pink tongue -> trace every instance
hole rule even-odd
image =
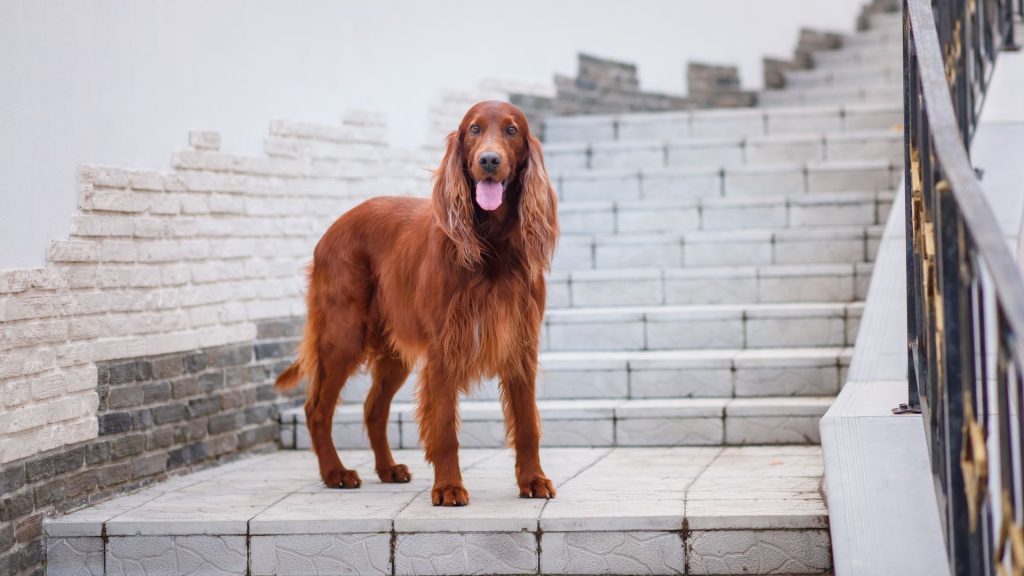
[[[485,210],[492,211],[498,208],[502,204],[503,185],[499,182],[485,180],[477,182],[476,189],[476,201],[479,206]]]

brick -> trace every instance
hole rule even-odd
[[[37,509],[41,509],[55,503],[62,501],[65,496],[65,491],[66,481],[62,476],[48,482],[39,485],[34,488],[35,505]]]
[[[202,416],[208,416],[219,411],[220,405],[219,399],[206,397],[192,399],[188,403],[187,416],[191,419]]]
[[[111,440],[110,444],[112,459],[119,460],[128,457],[140,454],[145,450],[146,444],[146,437],[143,433],[134,435],[121,437]]]
[[[172,397],[171,390],[172,390],[170,382],[162,381],[164,382],[155,382],[146,384],[142,387],[143,395],[143,403],[147,405],[156,403],[169,401]]]
[[[99,416],[99,435],[107,435],[125,432],[132,430],[135,425],[132,413],[122,412],[105,414]]]
[[[200,375],[198,379],[199,393],[202,395],[209,395],[223,388],[224,388],[224,373],[220,371],[208,372]]]
[[[145,394],[143,387],[136,384],[130,384],[128,385],[110,389],[106,399],[106,404],[109,409],[121,409],[137,407],[143,405]]]
[[[27,462],[25,466],[27,483],[32,484],[80,468],[84,462],[85,450],[84,446],[49,455]]]
[[[198,394],[199,390],[198,378],[194,377],[186,377],[172,382],[172,394],[175,399],[185,398]]]
[[[257,362],[269,359],[288,358],[294,356],[297,342],[294,340],[279,340],[281,341],[261,342],[257,343],[254,348]]]
[[[186,373],[197,373],[207,368],[207,356],[205,352],[195,352],[185,356],[184,361],[184,368]]]
[[[246,424],[262,424],[268,422],[272,417],[272,410],[270,406],[262,405],[250,407],[245,410],[245,420]]]
[[[181,444],[193,442],[203,439],[207,436],[208,419],[204,418],[200,418],[189,422],[175,429],[175,442]]]
[[[228,433],[207,440],[207,448],[210,457],[218,457],[225,454],[235,452],[238,448],[237,435]]]
[[[2,397],[3,401],[6,406],[18,406],[27,403],[31,397],[31,387],[29,382],[25,380],[20,380],[16,381],[7,381],[0,385],[0,389],[3,393]]]
[[[250,363],[253,358],[253,347],[249,344],[242,344],[215,348],[209,351],[207,355],[208,362],[207,367],[213,367],[239,366]]]
[[[98,475],[96,470],[84,470],[68,476],[65,485],[65,497],[69,499],[80,499],[89,495],[98,487]]]
[[[151,359],[150,362],[153,377],[159,379],[170,379],[181,375],[184,370],[183,358],[179,355],[170,356]]]
[[[16,519],[30,514],[35,508],[35,499],[33,490],[26,489],[15,493],[7,493],[0,501],[0,523],[12,522]]]
[[[146,450],[150,451],[162,449],[166,448],[174,444],[175,436],[173,428],[164,428],[149,432],[146,436]]]
[[[163,472],[167,469],[167,465],[168,455],[157,453],[159,454],[145,455],[137,458],[132,461],[132,478],[137,479],[150,477]]]
[[[85,460],[87,465],[91,466],[104,463],[110,460],[111,456],[110,446],[109,442],[95,442],[85,447]]]
[[[189,133],[189,145],[198,150],[206,150],[215,151],[219,150],[221,142],[221,138],[219,133],[214,131],[193,131]]]
[[[29,542],[19,550],[18,555],[20,568],[23,574],[35,576],[36,575],[42,575],[43,549],[42,541],[39,537],[42,531],[42,515],[39,515],[34,522],[33,529],[38,529],[38,534],[35,535],[33,541]]]
[[[0,553],[5,552],[14,546],[16,542],[13,523],[5,521],[0,521]],[[4,566],[2,561],[0,561],[0,571],[1,573]]]
[[[208,455],[208,450],[205,442],[198,442],[169,452],[167,456],[167,468],[171,469],[183,466],[187,466],[206,459]]]
[[[240,449],[245,449],[260,444],[272,442],[276,441],[278,432],[276,424],[270,423],[265,425],[242,431],[238,435],[238,445]]]
[[[125,483],[132,479],[132,475],[133,467],[131,462],[126,461],[103,467],[96,470],[98,484],[103,487],[114,486]]]
[[[45,425],[49,418],[49,413],[47,407],[43,405],[37,405],[18,409],[4,413],[0,413],[0,435],[10,434],[39,427]]]
[[[63,394],[67,388],[67,378],[62,374],[50,374],[45,376],[41,376],[32,380],[32,398],[36,400],[45,400]]]
[[[42,521],[45,514],[39,513],[32,515],[15,522],[15,536],[17,541],[22,544],[30,542],[39,538],[42,534]]]
[[[6,464],[0,468],[0,494],[5,494],[10,493],[24,485],[26,482],[26,473],[24,464]]]
[[[168,404],[161,406],[155,407],[151,409],[152,416],[155,424],[160,425],[177,422],[186,418],[187,414],[186,406],[182,404]]]
[[[257,324],[257,340],[261,340],[276,339],[301,336],[303,331],[304,321],[300,320],[284,319],[279,320],[270,320],[262,321]]]
[[[231,413],[216,415],[209,418],[208,426],[209,434],[215,435],[230,431],[236,430],[242,427],[246,422],[245,414],[242,412],[235,412]]]

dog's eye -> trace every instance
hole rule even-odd
[[[515,136],[518,132],[517,128],[514,126],[510,126],[506,129],[506,133],[510,136]]]
[[[472,124],[469,129],[471,133],[475,134],[479,134],[481,130],[480,126],[476,124]]]

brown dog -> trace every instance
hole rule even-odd
[[[435,174],[432,199],[376,198],[365,202],[337,219],[317,245],[310,273],[307,324],[297,360],[277,380],[278,388],[289,388],[308,376],[307,423],[323,481],[330,487],[356,488],[362,484],[357,472],[343,467],[331,437],[332,417],[345,380],[364,362],[372,371],[372,387],[365,401],[365,423],[381,482],[409,482],[408,467],[394,462],[386,434],[390,402],[416,362],[423,360],[417,411],[421,442],[436,474],[431,497],[435,505],[466,505],[470,499],[462,480],[458,456],[458,398],[483,377],[499,376],[507,437],[516,452],[516,475],[521,497],[554,498],[556,489],[542,470],[539,457],[540,423],[534,395],[540,333],[546,295],[544,273],[549,267],[557,239],[556,198],[546,172],[538,139],[531,135],[524,113],[510,104],[488,100],[470,108],[457,131],[448,136],[446,154]]]

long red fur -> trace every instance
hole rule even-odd
[[[296,361],[278,377],[277,388],[286,389],[308,377],[306,419],[323,481],[331,487],[357,487],[362,483],[356,471],[344,468],[331,438],[331,420],[345,380],[361,365],[368,364],[374,380],[364,406],[366,427],[381,481],[402,483],[411,477],[407,468],[393,460],[386,434],[391,400],[417,362],[423,362],[416,398],[421,443],[436,472],[432,498],[437,505],[465,505],[470,501],[458,465],[458,398],[484,377],[499,376],[508,440],[516,452],[516,475],[521,497],[554,497],[555,489],[541,468],[539,455],[540,423],[534,397],[541,324],[545,306],[545,271],[549,268],[558,235],[556,197],[546,173],[539,140],[531,134],[525,117],[514,105],[485,101],[469,109],[458,130],[448,135],[446,153],[436,172],[431,199],[383,197],[366,201],[336,220],[317,245],[309,276],[307,325]],[[502,205],[492,212],[484,211],[474,200],[474,184],[487,177],[506,183]],[[497,172],[486,174],[478,161],[482,152],[497,152],[502,162]]]

